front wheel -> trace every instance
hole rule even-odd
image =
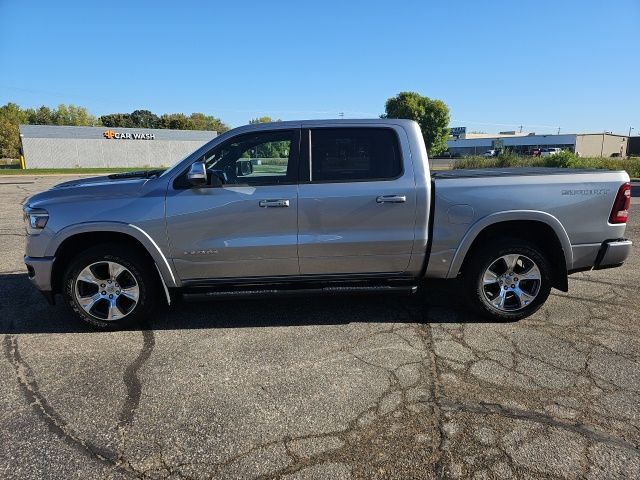
[[[472,308],[482,315],[490,319],[500,321],[515,321],[529,316],[539,309],[549,296],[551,288],[551,267],[543,251],[535,245],[520,239],[506,239],[495,245],[483,247],[473,254],[463,272],[463,284]]]
[[[151,313],[157,290],[157,280],[151,267],[144,257],[128,246],[115,244],[105,244],[96,246],[80,254],[72,260],[64,276],[64,284],[63,295],[68,306],[81,320],[103,329],[116,329],[125,327],[139,322]]]

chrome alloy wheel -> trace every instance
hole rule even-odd
[[[531,304],[539,293],[541,285],[541,273],[539,267],[529,257],[518,254],[508,254],[498,258],[485,270],[482,281],[483,300],[491,307],[500,311],[511,312],[520,310]]]
[[[129,270],[118,263],[109,261],[101,261],[90,264],[81,271],[75,279],[74,292],[76,300],[83,310],[93,317],[103,321],[115,321],[123,318],[133,311],[139,300],[139,288],[137,280]]]

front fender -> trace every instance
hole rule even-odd
[[[50,240],[47,246],[45,255],[48,257],[54,257],[58,249],[63,242],[69,238],[78,234],[86,233],[105,232],[121,233],[129,236],[141,243],[153,259],[166,286],[170,288],[180,286],[179,278],[174,274],[174,270],[170,259],[166,256],[157,243],[144,229],[137,225],[120,222],[88,222],[86,223],[76,224],[66,227],[55,234]]]
[[[552,228],[561,244],[565,258],[567,269],[573,264],[573,254],[569,237],[561,222],[554,216],[546,212],[531,210],[514,210],[495,213],[482,218],[469,227],[455,253],[446,278],[455,278],[459,271],[468,252],[477,236],[486,228],[495,224],[510,221],[537,221],[545,224]]]

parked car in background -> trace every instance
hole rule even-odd
[[[562,149],[560,148],[543,148],[541,151],[540,156],[543,157],[551,156],[556,154],[562,151]]]
[[[499,155],[499,151],[495,149],[491,149],[483,153],[482,156],[486,158],[496,157]]]
[[[100,328],[118,328],[148,317],[155,307],[183,293],[207,293],[211,298],[320,292],[331,294],[360,292],[411,291],[430,287],[423,279],[459,279],[459,296],[482,315],[497,321],[513,321],[532,315],[546,300],[552,288],[568,291],[568,273],[620,266],[631,252],[631,241],[624,238],[630,200],[629,176],[626,172],[532,168],[430,171],[422,133],[416,121],[392,119],[278,122],[243,126],[220,135],[168,170],[134,172],[68,181],[29,198],[24,205],[27,239],[25,261],[30,279],[51,302],[58,292],[77,317]]]

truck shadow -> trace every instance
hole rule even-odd
[[[180,301],[168,308],[162,307],[145,325],[134,329],[172,330],[188,329],[271,327],[348,324],[354,322],[399,323],[476,323],[484,320],[459,307],[459,296],[450,282],[431,282],[422,287],[417,294],[395,294],[321,295],[284,297],[264,297],[248,299],[228,299]],[[0,279],[0,333],[93,333],[97,331],[74,318],[58,295],[55,306],[49,306],[40,293],[33,287],[26,274],[1,274]]]

